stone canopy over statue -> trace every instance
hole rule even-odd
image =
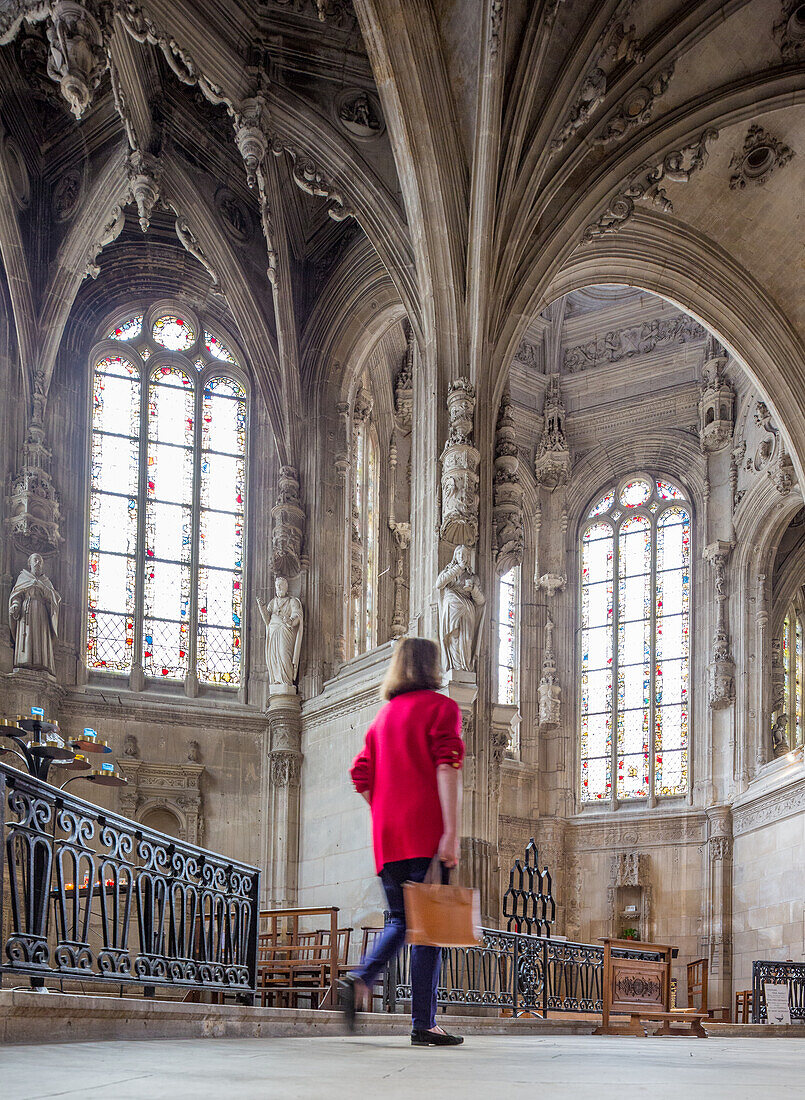
[[[279,575],[275,580],[275,598],[268,603],[259,597],[257,601],[262,618],[266,625],[266,663],[270,685],[285,687],[290,693],[295,690],[294,686],[298,670],[303,632],[303,610],[301,602],[297,597],[288,595],[288,580]]]
[[[44,563],[41,554],[35,553],[28,558],[27,568],[21,571],[10,594],[9,603],[10,628],[14,644],[14,667],[55,672],[54,655],[54,640],[58,634],[59,609],[61,598],[44,572]]]
[[[472,671],[475,666],[486,598],[481,590],[478,577],[471,569],[469,548],[460,544],[455,550],[452,560],[439,575],[436,584],[438,604],[439,636],[444,665],[447,671]]]

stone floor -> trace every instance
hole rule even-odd
[[[411,1048],[404,1037],[390,1036],[228,1040],[125,1041],[0,1047],[0,1094],[4,1100],[36,1100],[50,1097],[129,1100],[203,1100],[214,1097],[220,1100],[366,1098],[496,1098],[513,1096],[603,1100],[622,1096],[700,1100],[802,1096],[805,1077],[805,1039],[644,1039],[588,1037],[471,1037],[462,1048],[446,1050]]]

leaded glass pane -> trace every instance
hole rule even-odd
[[[615,498],[615,493],[612,489],[598,501],[588,514],[588,518],[592,518],[602,514],[610,510],[614,504]]]
[[[660,512],[657,524],[657,574],[655,600],[656,632],[654,763],[654,790],[659,795],[684,794],[687,789],[690,626],[690,576],[690,518],[686,509],[675,505]]]
[[[665,480],[659,479],[656,482],[656,488],[658,497],[662,500],[684,500],[684,493],[677,487]]]
[[[582,625],[581,714],[581,790],[583,801],[600,800],[611,796],[611,744],[614,533],[610,523],[598,522],[587,528],[582,539]],[[614,493],[610,493],[599,502],[598,509],[609,508],[614,502]]]
[[[364,637],[366,650],[372,648],[374,637],[374,614],[376,595],[376,514],[377,488],[377,463],[376,446],[373,436],[368,436],[365,535],[364,542],[366,555],[365,568],[365,583],[366,595]]]
[[[129,317],[112,328],[107,334],[107,339],[112,339],[122,341],[129,341],[135,339],[140,333],[142,326],[143,314],[139,313]]]
[[[171,351],[184,351],[191,347],[196,342],[196,334],[192,326],[187,320],[180,316],[172,314],[167,314],[161,316],[154,321],[152,328],[152,336],[155,341]]]
[[[802,687],[803,635],[802,620],[796,615],[795,662],[795,703],[796,725],[796,744],[800,746],[803,742],[803,706]]]
[[[140,417],[140,390],[138,369],[124,357],[110,356],[99,360],[94,370],[90,486],[90,505],[86,660],[88,667],[123,672],[130,670],[133,654],[133,618],[135,606],[135,560],[138,514],[137,502]]]
[[[516,663],[516,630],[517,566],[499,578],[498,666],[498,703],[513,705],[516,701],[515,667]]]
[[[648,499],[652,492],[652,486],[649,482],[642,478],[638,478],[629,482],[624,486],[619,495],[619,500],[622,505],[626,507],[635,507],[644,504]]]
[[[240,684],[241,670],[243,578],[243,538],[245,511],[245,441],[246,419],[245,393],[240,383],[230,377],[209,379],[203,394],[199,536],[198,621],[196,640],[198,677],[202,682]]]
[[[219,360],[235,363],[235,359],[227,346],[221,342],[213,335],[205,330],[204,335],[204,341],[207,352],[212,356]]]

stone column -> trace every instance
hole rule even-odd
[[[270,747],[266,764],[269,774],[268,803],[264,895],[270,907],[295,906],[297,898],[299,846],[301,754],[301,717],[299,696],[294,692],[272,689],[267,713]]]
[[[733,843],[731,810],[729,806],[714,806],[706,809],[708,822],[707,861],[705,872],[706,889],[701,952],[709,961],[709,1002],[714,1005],[730,1005],[732,994],[732,875]]]

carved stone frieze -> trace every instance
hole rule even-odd
[[[446,541],[471,547],[476,544],[478,536],[478,473],[480,454],[473,444],[473,423],[475,403],[475,389],[467,378],[458,378],[450,384],[447,399],[449,425],[448,436],[441,458],[442,518],[439,536]]]
[[[800,780],[797,784],[765,795],[746,805],[733,809],[733,833],[736,837],[805,811],[805,781]]]
[[[493,485],[493,518],[495,565],[498,575],[503,575],[522,562],[524,547],[524,536],[522,506],[523,490],[519,474],[519,462],[514,420],[511,411],[511,398],[507,392],[502,398],[496,428]]]
[[[282,466],[279,471],[277,495],[275,503],[271,510],[272,527],[271,567],[273,574],[293,578],[300,572],[302,548],[305,525],[305,515],[300,496],[299,476],[297,470],[291,466]]]
[[[648,354],[658,348],[705,339],[707,333],[703,326],[685,314],[680,313],[676,316],[664,319],[656,318],[641,324],[611,331],[584,344],[567,348],[564,353],[562,366],[565,372],[574,373],[606,363],[615,363],[627,359]]]
[[[644,201],[667,213],[673,212],[673,205],[662,185],[669,183],[687,183],[695,173],[703,167],[708,157],[708,144],[718,137],[718,130],[711,128],[704,130],[697,141],[665,155],[663,159],[647,171],[643,168],[620,190],[614,195],[598,218],[586,227],[583,238],[587,243],[617,231],[633,216],[636,201]]]
[[[748,131],[742,149],[734,154],[730,163],[731,172],[730,189],[743,189],[750,185],[763,185],[774,171],[788,163],[794,156],[793,150],[758,125],[751,125]]]
[[[568,441],[565,432],[565,409],[561,400],[559,378],[558,374],[553,374],[550,378],[543,405],[543,427],[536,453],[534,466],[537,483],[549,489],[565,484],[569,481],[572,467],[572,460]]]
[[[734,666],[726,620],[726,608],[728,597],[726,564],[734,544],[728,541],[718,540],[704,547],[703,557],[713,568],[716,606],[716,619],[713,636],[711,664],[710,663],[709,706],[713,709],[722,709],[730,706],[735,697],[734,674]]]
[[[678,815],[646,819],[636,822],[588,823],[582,822],[574,826],[572,835],[574,847],[579,851],[641,847],[642,848],[680,844],[701,844],[705,839],[706,815],[698,812],[694,814]]]

